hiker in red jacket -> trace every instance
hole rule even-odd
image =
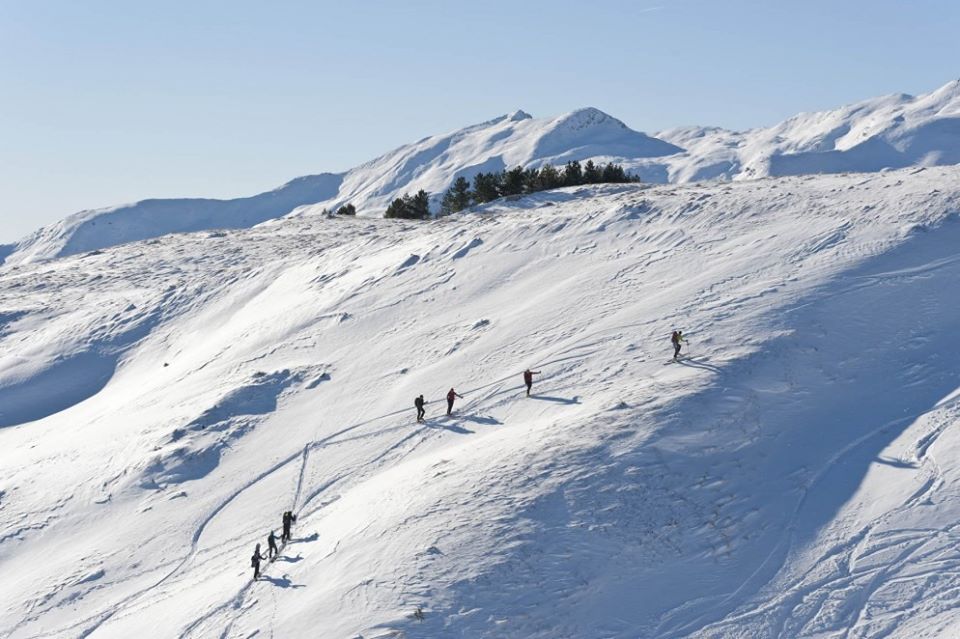
[[[447,400],[448,406],[447,415],[450,415],[451,413],[455,397],[456,398],[462,398],[462,396],[455,392],[455,391],[452,387],[447,394]]]
[[[524,382],[526,386],[526,393],[529,398],[533,381],[533,375],[537,375],[540,374],[540,371],[532,371],[528,369],[524,371],[523,376]]]

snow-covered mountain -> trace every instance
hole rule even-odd
[[[661,132],[652,137],[632,130],[618,120],[591,107],[555,118],[535,119],[521,111],[448,134],[433,136],[403,147],[346,172],[301,178],[270,193],[236,200],[149,200],[129,205],[78,213],[28,236],[14,246],[0,247],[0,259],[11,265],[70,255],[172,233],[223,228],[244,228],[290,214],[311,215],[352,202],[362,215],[380,216],[393,198],[422,189],[433,194],[434,204],[458,176],[473,177],[477,172],[589,159],[619,162],[647,181],[655,183],[750,179],[771,176],[849,172],[873,172],[881,169],[955,164],[960,162],[960,81],[953,81],[935,92],[917,97],[898,95],[882,97],[832,111],[796,116],[775,127],[736,132],[716,128],[688,127]]]
[[[650,165],[656,172],[664,165],[670,182],[685,182],[716,178],[741,179],[776,176],[852,172],[872,172],[884,169],[917,166],[951,165],[960,163],[960,80],[950,82],[934,92],[915,97],[903,94],[880,97],[831,111],[797,115],[774,127],[735,132],[714,128],[686,127],[657,133],[658,137],[685,149],[685,153],[664,163]]]
[[[521,111],[448,134],[430,137],[398,149],[347,173],[336,199],[304,208],[300,213],[308,214],[349,202],[354,203],[361,213],[381,214],[392,200],[403,193],[424,190],[438,198],[460,175],[470,179],[478,172],[498,171],[516,166],[539,166],[549,163],[557,165],[570,161],[594,158],[623,158],[633,160],[662,157],[682,152],[681,148],[632,130],[620,121],[594,108],[585,108],[560,117],[536,119]]]
[[[960,314],[955,288],[960,274],[960,166],[857,175],[812,176],[679,186],[615,185],[563,189],[485,206],[482,210],[429,223],[295,216],[247,230],[175,235],[0,271],[0,469],[0,635],[12,638],[247,637],[581,639],[960,637],[960,550],[956,542],[960,513]],[[251,582],[250,557],[286,508],[298,514],[293,541]],[[686,359],[671,363],[670,330],[687,331]],[[426,423],[414,421],[413,397],[422,392],[428,399]],[[520,372],[538,370],[531,398],[524,395]],[[452,386],[463,396],[447,418],[443,398]]]
[[[559,163],[577,159],[616,157],[638,159],[677,153],[680,148],[629,129],[621,122],[597,110],[587,108],[556,118],[534,119],[521,111],[444,135],[433,136],[399,148],[368,163],[341,174],[325,174],[300,178],[272,192],[236,200],[150,200],[113,208],[81,212],[34,233],[10,249],[6,264],[20,264],[75,254],[173,233],[212,229],[245,228],[292,213],[313,214],[351,202],[358,208],[360,215],[381,216],[390,201],[404,193],[425,189],[437,200],[459,175],[470,178],[479,171],[498,170],[509,167]]]

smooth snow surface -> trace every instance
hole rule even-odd
[[[559,166],[571,160],[620,163],[649,183],[685,183],[709,180],[737,180],[776,176],[853,172],[872,172],[916,166],[954,165],[960,162],[960,81],[951,82],[932,93],[915,97],[905,95],[885,96],[827,112],[801,114],[774,127],[735,132],[716,128],[686,127],[659,133],[652,137],[630,129],[622,122],[592,107],[559,116],[535,119],[522,110],[447,134],[432,136],[397,149],[347,172],[299,178],[272,192],[236,200],[149,200],[129,205],[78,213],[28,236],[12,247],[0,247],[0,263],[20,264],[92,251],[128,242],[188,231],[244,228],[288,215],[315,215],[351,202],[362,216],[380,217],[394,198],[423,189],[432,194],[432,207],[436,211],[443,193],[461,176],[470,179],[479,172],[498,171],[516,166],[537,167],[550,163]]]
[[[430,223],[300,216],[248,230],[168,236],[76,257],[0,270],[0,571],[0,635],[7,637],[262,637],[583,638],[960,637],[960,488],[960,301],[960,168],[930,168],[862,175],[799,177],[691,186],[600,186],[543,193]],[[293,541],[254,583],[249,557],[288,507],[298,514]],[[671,363],[670,330],[688,333],[687,358]],[[422,392],[428,399],[426,423],[414,422],[413,397]],[[526,399],[520,374],[527,366],[542,371]],[[446,418],[443,397],[451,385],[464,396]]]

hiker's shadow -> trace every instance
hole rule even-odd
[[[296,563],[302,561],[303,558],[302,555],[298,555],[295,557],[291,557],[284,555],[280,555],[274,560],[286,563]]]
[[[875,461],[878,463],[890,466],[895,468],[910,469],[914,469],[918,468],[918,463],[911,461],[880,456]]]
[[[303,584],[293,584],[287,576],[280,577],[262,576],[261,579],[268,582],[277,587],[297,589],[307,587]]]
[[[697,359],[687,357],[676,360],[677,363],[688,367],[706,370],[716,373],[721,373],[721,369],[715,365],[707,364],[702,361],[698,361]]]
[[[575,396],[571,398],[567,398],[552,396],[537,394],[531,394],[529,398],[543,401],[547,401],[570,405],[576,404],[580,404],[579,396]]]
[[[493,417],[478,415],[464,415],[461,419],[483,425],[500,425],[503,423]]]
[[[475,432],[456,424],[450,423],[444,423],[437,420],[432,420],[428,419],[423,423],[430,428],[437,428],[446,430],[460,434],[472,434]]]
[[[319,534],[315,532],[310,535],[305,537],[297,538],[291,538],[288,543],[292,544],[301,543],[308,543],[317,541],[319,538]]]

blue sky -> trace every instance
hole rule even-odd
[[[0,242],[9,241],[75,211],[152,197],[254,195],[300,175],[347,169],[402,144],[521,108],[539,117],[593,105],[646,132],[683,124],[710,124],[739,129],[772,124],[798,112],[828,108],[890,92],[926,93],[960,76],[960,4],[954,0],[808,0],[659,0],[587,2],[526,0],[457,2],[433,0],[311,2],[224,0],[145,2],[49,0],[42,2],[0,0]]]

